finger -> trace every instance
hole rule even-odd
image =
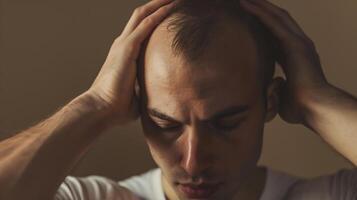
[[[173,1],[174,0],[152,0],[146,4],[135,9],[123,31],[121,35],[125,37],[129,35],[141,22],[143,20],[148,16],[163,6]]]
[[[285,21],[281,19],[287,17],[280,17],[272,11],[273,7],[269,8],[272,10],[269,10],[261,4],[257,3],[259,1],[266,1],[264,0],[251,0],[249,1],[245,0],[241,0],[241,6],[248,12],[252,14],[258,18],[262,23],[266,25],[277,39],[279,43],[277,44],[278,48],[276,54],[276,59],[286,73],[286,64],[287,60],[286,56],[289,55],[295,54],[297,51],[306,52],[307,49],[313,47],[313,43],[302,31],[298,31],[298,33],[291,28],[291,26],[287,25]],[[274,7],[276,13],[278,7]],[[282,10],[278,12],[283,12]],[[303,35],[300,34],[303,33]]]
[[[289,29],[288,30],[282,22],[282,21],[278,20],[276,16],[275,16],[270,12],[268,12],[260,6],[256,4],[251,0],[240,0],[241,4],[244,9],[258,18],[263,24],[267,26],[267,27],[279,40],[284,41],[289,40],[289,37],[291,37],[291,33]]]
[[[128,39],[136,46],[135,44],[139,44],[140,45],[148,36],[153,30],[167,15],[174,6],[175,4],[174,2],[160,8],[156,11],[147,17],[143,20],[141,22],[137,27],[130,35]]]
[[[249,0],[241,0],[241,5],[245,10],[258,18],[272,33],[277,39],[278,40],[277,47],[275,54],[277,62],[281,65],[285,73],[284,65],[285,67],[286,63],[284,55],[284,52],[283,52],[285,48],[281,48],[284,46],[289,46],[290,42],[296,38],[293,37],[295,37],[291,30],[288,29],[284,23],[280,20],[272,13],[267,11],[261,7]]]
[[[287,25],[291,30],[297,34],[302,36],[306,36],[304,32],[297,22],[292,18],[288,11],[266,0],[254,0],[254,3],[259,6],[260,6],[268,11],[272,13]]]

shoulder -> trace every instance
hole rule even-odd
[[[54,199],[57,200],[92,200],[99,199],[104,200],[108,199],[113,200],[137,200],[139,199],[133,195],[129,190],[121,186],[116,182],[112,180],[105,177],[99,176],[76,177],[72,176],[67,176],[58,189],[55,195]]]
[[[267,174],[265,186],[260,199],[263,200],[272,200],[270,199],[278,200],[283,199],[284,196],[294,184],[300,180],[302,180],[300,178],[289,174],[282,171],[279,171],[271,168],[267,168]]]
[[[162,190],[161,175],[161,170],[158,168],[154,169],[152,169],[142,174],[134,176],[119,182],[120,185],[128,189],[139,197],[144,198],[150,200],[163,200],[165,199],[164,194]]]
[[[321,199],[326,200],[336,200],[334,199],[343,200],[353,200],[357,199],[357,169],[355,168],[353,169],[343,169],[331,174],[317,177],[312,179],[298,181],[290,190],[287,195],[285,199],[294,200],[317,200]]]

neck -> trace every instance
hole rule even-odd
[[[237,192],[233,199],[234,200],[239,200],[243,199],[248,200],[259,200],[263,192],[265,186],[267,175],[267,171],[265,167],[257,167],[251,174],[248,178],[244,185],[242,185],[241,189]]]
[[[242,200],[240,199],[249,200],[259,200],[263,192],[265,186],[267,175],[267,171],[265,167],[258,167],[251,173],[252,175],[247,178],[247,180],[244,185],[242,185],[241,189],[234,195],[233,200]],[[161,176],[163,191],[164,189],[165,199],[168,200],[178,200],[179,198],[172,188],[170,186],[165,177],[163,175]]]

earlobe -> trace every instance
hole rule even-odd
[[[276,116],[278,114],[280,101],[280,89],[283,84],[284,84],[285,80],[281,77],[277,77],[272,80],[267,88],[266,97],[266,107],[265,122],[269,122],[273,120]]]

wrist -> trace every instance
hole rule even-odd
[[[127,123],[131,122],[137,119],[139,114],[138,113],[137,107],[131,105],[127,106],[121,106],[119,103],[115,104],[109,103],[103,99],[99,96],[89,90],[84,93],[78,97],[78,101],[84,108],[90,112],[95,113],[97,116],[99,121],[107,127],[112,127],[118,125],[123,125]]]
[[[324,108],[330,104],[334,104],[333,103],[338,96],[339,92],[337,88],[332,85],[328,83],[325,84],[317,89],[304,91],[301,95],[300,102],[302,113],[303,120],[303,124],[309,127],[314,129],[314,125],[318,120],[317,121],[318,118],[321,114]]]
[[[100,100],[89,92],[86,91],[74,99],[69,103],[69,107],[75,107],[79,114],[82,115],[89,115],[94,116],[94,120],[96,121],[97,125],[102,127],[105,129],[109,128],[115,123],[109,123],[113,121],[113,115],[109,107],[101,102]]]

